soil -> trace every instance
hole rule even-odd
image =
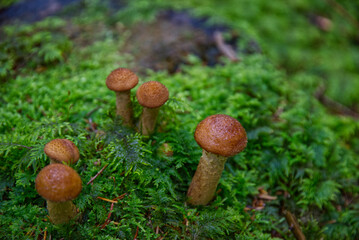
[[[149,23],[140,23],[127,27],[130,33],[130,35],[125,45],[125,51],[134,57],[135,64],[137,67],[136,71],[144,72],[148,68],[155,70],[166,70],[171,73],[178,71],[181,64],[186,64],[187,56],[191,54],[198,56],[202,61],[204,65],[213,66],[220,63],[220,59],[224,55],[214,38],[216,32],[225,37],[225,47],[234,52],[240,60],[242,55],[261,52],[261,50],[257,43],[232,30],[228,26],[209,24],[206,18],[193,17],[189,11],[179,11],[167,10],[160,13],[155,20]],[[48,16],[56,15],[70,17],[76,14],[76,8],[70,6],[81,5],[81,0],[25,0],[14,4],[6,9],[1,10],[0,15],[0,25],[9,24],[14,24],[18,22],[32,23],[43,19]],[[107,7],[114,13],[122,7],[121,1],[116,3],[109,1]],[[246,42],[244,49],[238,49],[237,43],[245,38]],[[71,28],[70,38],[77,38],[76,27]],[[81,45],[90,44],[91,40],[88,35]]]
[[[188,55],[192,54],[198,56],[202,61],[204,65],[213,66],[220,63],[220,59],[223,55],[214,39],[214,33],[219,32],[226,36],[226,47],[233,49],[239,55],[257,53],[262,51],[255,42],[250,40],[245,49],[238,49],[237,42],[242,39],[238,33],[223,25],[217,25],[209,24],[206,18],[196,18],[190,15],[188,11],[175,11],[170,10],[161,12],[157,17],[156,20],[150,23],[138,23],[130,29],[131,34],[126,43],[125,50],[133,56],[138,67],[138,71],[149,68],[155,70],[167,70],[171,73],[178,71],[181,64],[186,64]]]

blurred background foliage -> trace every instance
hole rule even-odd
[[[54,239],[132,239],[136,236],[140,239],[294,239],[293,234],[284,217],[283,210],[288,210],[296,216],[303,232],[310,239],[355,239],[359,237],[359,207],[358,170],[359,164],[358,83],[358,27],[355,17],[359,15],[359,4],[354,1],[252,1],[156,1],[143,0],[129,1],[115,6],[112,1],[81,0],[67,6],[58,15],[32,23],[14,23],[1,26],[0,55],[0,157],[3,161],[0,174],[0,236],[5,239],[36,239],[50,236]],[[169,9],[186,12],[208,27],[203,29],[212,34],[214,25],[223,30],[226,42],[233,41],[241,61],[233,62],[220,56],[210,68],[198,52],[185,52],[180,66],[170,70],[166,68],[145,69],[139,65],[134,49],[141,46],[128,47],[129,42],[146,45],[152,35],[156,35],[152,28],[166,22],[157,15]],[[185,195],[202,151],[193,139],[194,127],[206,116],[218,113],[228,114],[238,119],[247,130],[249,142],[247,150],[227,161],[216,198],[209,206],[195,208],[185,204]],[[54,137],[71,139],[80,149],[81,159],[74,167],[83,178],[83,191],[75,203],[83,214],[79,225],[54,226],[48,222],[45,202],[34,190],[34,179],[41,168],[49,163],[43,152],[43,146]],[[121,120],[115,118],[115,96],[104,84],[107,75],[118,66],[139,70],[141,84],[152,79],[164,83],[170,91],[170,101],[161,109],[157,131],[149,140],[121,126]],[[165,49],[170,51],[203,30],[197,26],[194,33],[186,29],[183,38],[169,44],[170,48],[161,43],[155,45],[154,52],[140,52],[140,55],[155,54],[166,58]],[[141,42],[132,41],[134,32],[145,32],[146,27],[150,29],[148,36],[140,35]],[[134,96],[135,88],[132,94],[136,119],[140,116],[141,108]],[[85,184],[105,165],[105,171],[91,184]],[[113,206],[97,197],[119,200]],[[171,37],[175,30],[167,27],[165,33]],[[263,192],[273,199],[259,199]]]
[[[189,9],[195,15],[209,17],[211,21],[218,23],[225,23],[237,30],[239,35],[244,35],[248,34],[258,41],[265,54],[269,56],[270,61],[290,75],[292,80],[296,80],[301,77],[303,73],[307,76],[317,79],[325,86],[328,96],[354,109],[358,110],[359,95],[357,91],[359,84],[358,68],[359,62],[359,22],[357,18],[359,14],[359,5],[355,1],[347,0],[340,0],[336,1],[330,0],[321,1],[301,0],[288,2],[284,1],[271,2],[260,0],[230,0],[225,2],[216,0],[202,1],[183,0],[167,2],[159,0],[153,1],[139,0],[141,1],[129,1],[129,5],[126,10],[119,12],[118,16],[129,22],[136,21],[140,13],[148,19],[153,19],[158,8],[165,9],[169,7],[177,9]]]

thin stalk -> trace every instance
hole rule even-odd
[[[58,202],[54,202],[47,200],[47,206],[49,214],[50,219],[53,224],[61,224],[69,222],[70,220],[75,218],[77,214],[77,210],[75,205],[74,205],[72,201]]]
[[[188,203],[195,205],[205,205],[209,203],[212,199],[214,195],[219,181],[222,174],[227,157],[222,156],[208,152],[203,149],[203,153],[196,171],[189,188],[187,194],[188,199]]]
[[[140,120],[140,124],[139,129],[142,134],[143,135],[147,136],[151,135],[154,131],[156,124],[157,118],[159,111],[159,107],[157,108],[150,108],[144,107],[142,112]]]
[[[132,104],[131,100],[130,91],[129,89],[128,91],[116,92],[116,115],[122,117],[124,125],[131,126],[133,126],[133,120],[132,122],[133,116]]]

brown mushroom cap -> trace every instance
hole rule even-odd
[[[130,70],[125,68],[118,68],[114,70],[108,75],[108,76],[106,80],[106,84],[109,89],[115,91],[119,92],[123,91],[127,91],[135,87],[138,83],[138,78],[136,74]]]
[[[44,198],[50,201],[57,202],[62,202],[72,200],[76,198],[80,193],[82,189],[82,182],[80,177],[77,172],[70,167],[66,165],[60,164],[51,164],[42,169],[37,176],[35,182],[35,187],[38,193]]]
[[[150,81],[141,85],[138,89],[136,95],[137,98],[139,103],[140,104],[145,107],[150,108],[156,108],[161,106],[167,101],[169,97],[169,93],[167,88],[162,83],[155,81]]]
[[[46,155],[50,157],[50,158],[60,162],[64,162],[73,164],[77,162],[78,161],[80,156],[79,151],[77,147],[72,141],[65,139],[54,139],[46,144],[44,148],[44,151]]]
[[[201,121],[197,126],[194,137],[197,143],[205,150],[212,153],[227,157],[235,155],[240,152],[246,147],[247,141],[247,136],[245,130],[242,126],[236,119],[229,116],[221,114],[217,114],[208,117]]]

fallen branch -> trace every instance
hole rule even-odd
[[[359,30],[359,23],[344,7],[334,0],[327,0],[328,3],[341,15],[348,20]]]
[[[325,89],[322,87],[321,87],[316,91],[315,96],[321,103],[333,112],[337,113],[338,114],[351,117],[355,119],[359,119],[359,113],[356,112],[342,104],[331,99],[323,94],[325,93]]]
[[[230,59],[231,61],[236,62],[240,60],[237,55],[237,54],[233,48],[229,45],[225,43],[221,32],[217,31],[216,30],[213,36],[213,37],[217,47],[221,53]]]
[[[283,213],[290,228],[294,235],[297,240],[306,240],[306,238],[301,230],[299,223],[298,223],[296,218],[291,212],[287,210],[283,210],[282,213]]]
[[[107,163],[95,176],[90,179],[90,181],[86,184],[88,185],[94,181],[107,167],[108,165]]]

